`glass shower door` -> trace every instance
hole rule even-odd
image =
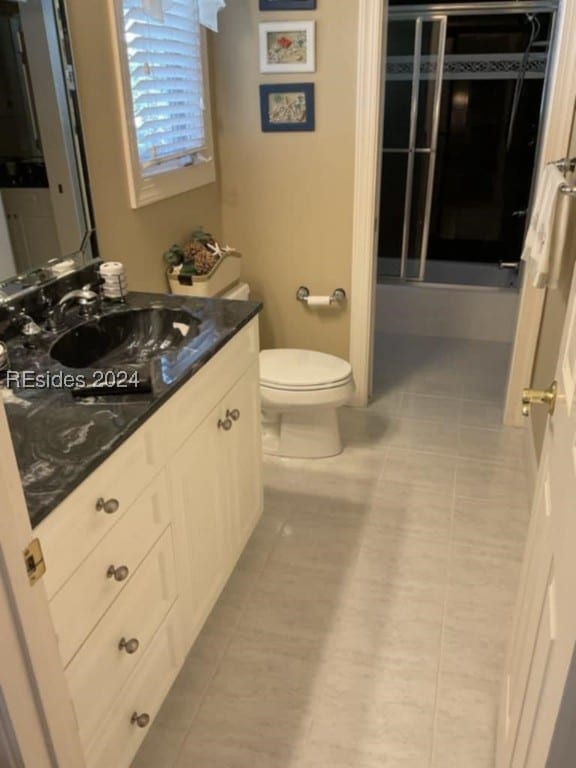
[[[435,168],[446,37],[447,16],[390,20],[388,27],[387,62],[381,181],[379,240],[379,277],[390,277],[423,281],[425,273]]]

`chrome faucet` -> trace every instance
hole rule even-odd
[[[49,313],[48,323],[51,330],[58,330],[62,327],[67,309],[73,304],[78,305],[80,315],[91,316],[99,308],[100,302],[100,295],[90,285],[86,285],[81,288],[70,291],[63,296]]]

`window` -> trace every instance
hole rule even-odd
[[[117,39],[117,55],[122,95],[123,125],[131,205],[136,208],[211,182],[215,179],[210,123],[204,31],[200,25],[197,0],[112,0]]]

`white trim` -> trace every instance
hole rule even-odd
[[[260,73],[308,73],[316,71],[315,34],[315,21],[309,21],[283,22],[260,22],[259,28]],[[306,59],[303,63],[268,63],[268,44],[267,35],[272,32],[306,32],[307,46],[306,50],[307,54]]]
[[[2,659],[0,666],[0,685],[8,712],[9,725],[5,718],[4,730],[12,733],[17,742],[25,765],[40,768],[52,766],[84,766],[85,762],[58,648],[56,635],[51,620],[46,592],[42,580],[30,587],[22,552],[33,537],[5,413],[4,404],[0,401],[0,497],[2,501],[2,512],[0,516],[0,615]]]
[[[576,99],[576,48],[573,43],[576,32],[576,3],[565,1],[561,5],[558,17],[559,30],[553,68],[549,105],[544,128],[540,169],[546,162],[564,157],[568,146],[572,119],[572,107]],[[547,291],[533,288],[529,280],[525,279],[522,288],[515,340],[512,356],[504,412],[504,424],[520,427],[525,421],[521,413],[522,388],[531,385],[534,366]]]
[[[355,167],[353,214],[353,235],[350,302],[350,338],[349,357],[354,373],[356,390],[352,405],[366,406],[371,395],[374,333],[373,332],[377,267],[375,253],[378,224],[377,220],[378,184],[380,176],[382,121],[382,64],[385,54],[384,48],[385,14],[388,0],[359,0],[359,14],[356,122]]]
[[[207,52],[206,30],[201,27],[202,49],[202,64],[204,95],[203,99],[205,118],[206,146],[204,151],[194,153],[194,164],[162,171],[160,166],[158,172],[143,176],[133,128],[133,118],[126,61],[123,53],[122,34],[119,16],[119,0],[108,0],[109,20],[114,62],[115,77],[122,134],[123,150],[131,208],[136,209],[214,182],[216,177],[212,132],[211,104],[209,82],[209,66]]]

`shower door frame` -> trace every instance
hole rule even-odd
[[[408,157],[406,175],[406,187],[404,203],[404,214],[400,263],[400,273],[398,277],[389,276],[393,279],[416,281],[424,281],[428,252],[428,246],[434,187],[442,91],[448,20],[448,16],[429,13],[415,14],[411,12],[397,13],[389,21],[415,21],[414,36],[413,63],[410,116],[409,145],[407,150],[382,148],[382,154],[399,154],[407,151]],[[422,80],[421,66],[422,60],[422,30],[424,22],[439,22],[439,41],[436,57],[436,75],[434,79],[434,89],[430,146],[426,148],[417,148],[417,140],[420,88]],[[429,158],[426,185],[426,197],[424,207],[424,221],[421,238],[418,277],[407,276],[408,257],[413,204],[414,178],[416,154],[427,154]]]
[[[396,6],[388,10],[388,24],[400,21],[415,21],[409,144],[402,238],[402,247],[400,261],[400,271],[398,275],[383,275],[384,280],[418,282],[424,282],[428,257],[430,229],[432,211],[441,102],[443,87],[448,18],[452,16],[504,15],[534,12],[552,13],[551,40],[555,39],[558,3],[553,0],[527,0],[520,2],[481,2],[470,4],[443,4]],[[422,23],[440,21],[440,40],[436,57],[435,90],[430,149],[420,149],[416,148],[416,136],[419,111],[419,94],[422,77],[421,69],[422,53]],[[410,232],[412,226],[415,153],[429,153],[429,158],[426,198],[424,206],[424,219],[420,249],[418,276],[407,275]],[[540,157],[545,102],[549,84],[550,62],[549,57],[544,78],[544,87],[538,141],[535,158],[535,171]],[[381,148],[383,154],[400,153],[398,149]],[[385,68],[387,60],[385,56],[382,63]],[[529,207],[532,202],[533,184]],[[384,89],[387,81],[384,75]],[[384,107],[381,114],[384,121]]]

